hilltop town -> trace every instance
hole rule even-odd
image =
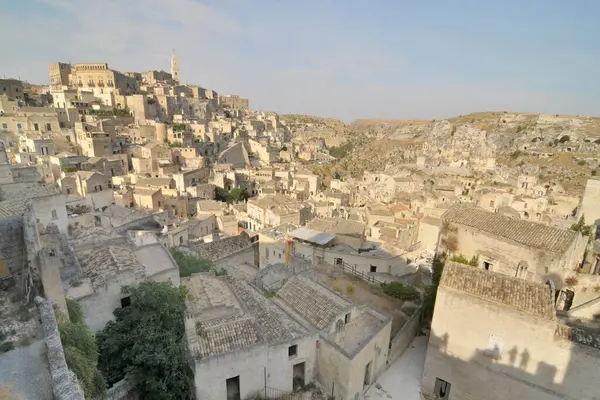
[[[49,84],[38,85],[14,79],[0,79],[0,398],[13,399],[140,399],[145,398],[248,399],[596,399],[600,393],[593,377],[600,358],[600,193],[600,118],[503,112],[476,113],[445,120],[421,121],[338,120],[253,110],[249,99],[183,82],[177,58],[173,52],[170,71],[120,72],[103,63],[49,64]]]

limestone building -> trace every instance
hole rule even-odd
[[[539,400],[566,399],[590,400],[598,398],[596,371],[600,358],[600,336],[589,325],[555,312],[553,295],[547,285],[528,281],[447,261],[438,290],[422,380],[422,398],[441,400],[461,399],[492,400],[517,399]]]
[[[578,269],[582,262],[587,242],[587,238],[576,232],[486,211],[472,206],[459,204],[454,206],[443,214],[437,248],[438,253],[447,252],[452,255],[461,255],[468,259],[476,258],[479,268],[525,279],[543,282],[550,280],[560,289],[564,279],[569,272]]]
[[[310,279],[298,276],[290,278],[277,293],[276,298],[268,298],[256,287],[244,281],[233,281],[206,274],[197,274],[182,281],[190,291],[187,303],[186,334],[188,346],[195,359],[196,398],[202,399],[249,398],[265,391],[281,396],[318,380],[339,398],[347,399],[362,395],[364,388],[374,381],[385,367],[392,320],[369,308],[360,308]]]

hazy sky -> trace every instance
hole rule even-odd
[[[503,110],[590,115],[600,115],[600,0],[412,0],[279,0],[0,0],[0,36],[4,38],[0,52],[0,76],[17,77],[38,83],[48,83],[47,64],[54,61],[87,62],[108,62],[109,66],[121,71],[168,70],[171,51],[175,49],[179,59],[182,80],[204,86],[223,94],[234,93],[250,99],[251,108],[334,117],[349,120],[366,117],[400,119],[417,118],[443,118],[476,111]]]

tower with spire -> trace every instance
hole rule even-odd
[[[174,49],[172,54],[171,61],[171,70],[172,78],[175,83],[179,83],[180,81],[180,74],[178,62],[175,53]]]

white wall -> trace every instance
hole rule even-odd
[[[62,233],[68,234],[68,218],[65,203],[65,196],[61,194],[56,195],[35,198],[33,201],[33,205],[36,218],[45,228],[50,223],[54,223]],[[55,212],[53,216],[53,211]]]
[[[600,350],[577,344],[556,335],[557,322],[521,312],[473,297],[452,289],[439,287],[422,382],[423,394],[432,395],[436,377],[451,383],[450,399],[476,399],[485,400],[526,399],[536,400],[557,399],[594,399],[598,397],[597,366],[600,361]],[[495,360],[482,354],[488,346],[490,335],[498,337],[503,344],[499,359]],[[590,345],[595,340],[590,336]]]

